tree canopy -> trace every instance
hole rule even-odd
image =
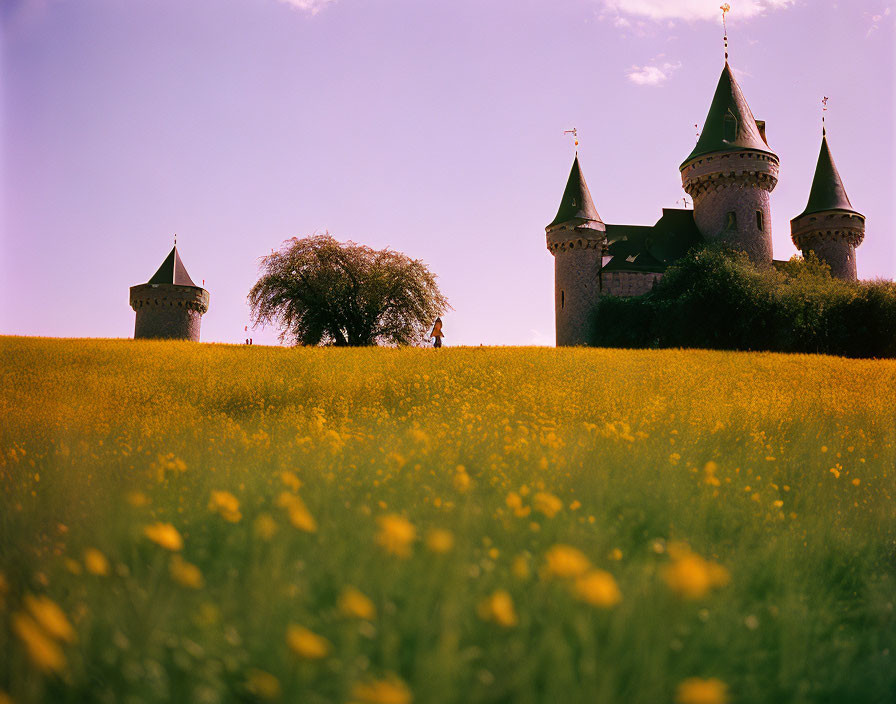
[[[402,345],[422,343],[433,320],[450,306],[436,284],[436,278],[421,261],[389,249],[377,250],[352,242],[340,243],[328,234],[287,240],[281,248],[260,260],[261,275],[248,295],[253,325],[276,325],[281,329],[280,340],[303,345],[363,346],[368,345]]]

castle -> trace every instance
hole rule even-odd
[[[148,282],[130,288],[130,304],[136,313],[134,338],[182,339],[199,342],[200,337],[201,316],[207,312],[209,305],[209,292],[192,281],[182,261],[175,245],[160,267]]]
[[[588,344],[590,315],[601,295],[636,296],[648,292],[666,269],[697,244],[718,242],[743,251],[758,265],[773,265],[769,195],[778,182],[779,157],[768,146],[764,122],[755,119],[725,57],[726,61],[696,146],[679,167],[684,191],[693,199],[693,209],[663,209],[661,218],[652,226],[605,224],[598,215],[576,154],[556,217],[546,228],[547,247],[555,260],[555,299],[556,345],[563,346]],[[823,130],[820,152],[806,210],[791,220],[791,239],[804,256],[811,251],[829,265],[833,276],[847,280],[856,280],[855,248],[863,241],[865,218],[851,206],[835,165]]]

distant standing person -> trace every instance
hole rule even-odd
[[[434,339],[434,348],[441,348],[442,344],[441,339],[444,335],[442,331],[442,322],[439,316],[435,321],[433,329],[429,337]]]

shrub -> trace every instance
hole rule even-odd
[[[855,357],[896,357],[896,285],[889,281],[848,282],[832,278],[828,266],[811,254],[805,259],[795,257],[777,268],[754,266],[744,254],[711,247],[693,250],[668,270],[651,292],[636,298],[603,297],[597,306],[593,318],[593,345],[611,347],[692,347],[720,349],[823,353]]]

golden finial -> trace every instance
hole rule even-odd
[[[726,15],[731,9],[729,3],[725,3],[720,6],[720,10],[722,11],[722,16],[724,36],[724,55],[726,63],[727,63],[729,57],[728,50],[728,41],[726,21]]]
[[[577,133],[577,128],[573,127],[572,129],[566,130],[565,129],[564,134],[571,134],[574,139],[574,144],[576,148],[576,154],[577,152],[577,148],[579,144]]]

